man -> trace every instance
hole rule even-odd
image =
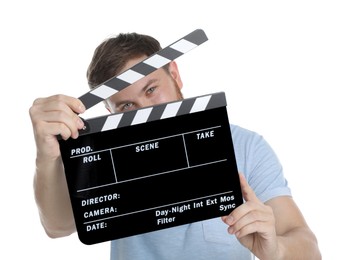
[[[282,168],[275,154],[262,137],[256,133],[231,125],[232,135],[241,183],[245,203],[237,208],[227,216],[116,240],[111,242],[111,259],[169,259],[251,259],[251,253],[262,260],[273,259],[321,259],[316,238],[310,229],[293,199],[282,172]],[[78,137],[78,130],[83,127],[83,121],[77,116],[86,110],[79,99],[63,95],[57,95],[49,97],[36,99],[30,109],[30,113],[37,147],[36,172],[34,179],[35,195],[43,226],[50,237],[62,237],[72,234],[76,230],[69,197],[58,142],[55,135],[60,135],[65,139]],[[148,35],[130,34],[121,34],[114,38],[108,39],[97,47],[87,73],[88,81],[91,88],[124,71],[133,65],[161,49],[158,41]],[[182,99],[181,90],[183,86],[177,64],[173,61],[106,100],[105,105],[110,112],[115,113]]]

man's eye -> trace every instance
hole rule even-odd
[[[129,110],[133,105],[133,103],[126,103],[128,104],[124,104],[122,107],[122,110]]]
[[[149,87],[151,88],[147,89],[147,94],[150,94],[155,91],[156,87]]]

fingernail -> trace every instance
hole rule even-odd
[[[234,230],[231,226],[228,230],[229,234],[233,234],[234,232]]]
[[[84,105],[82,103],[79,107],[79,109],[81,113],[85,111],[86,109]]]
[[[80,118],[77,120],[77,124],[79,129],[83,128],[84,124],[84,123]]]
[[[77,139],[79,135],[78,131],[77,133],[76,131],[75,135],[72,136],[73,139]]]
[[[231,215],[227,217],[227,222],[230,226],[232,224],[234,220],[232,216]]]

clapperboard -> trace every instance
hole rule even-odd
[[[131,111],[93,118],[85,120],[85,126],[77,139],[59,140],[71,202],[79,239],[86,244],[93,244],[204,220],[229,214],[233,209],[243,203],[227,113],[225,93],[219,92]],[[104,83],[80,97],[87,109],[100,102],[204,42],[208,39],[202,30],[196,30],[117,76]]]

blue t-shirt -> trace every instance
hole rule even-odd
[[[219,218],[215,218],[208,220],[202,221],[138,235],[111,241],[111,260],[188,260],[192,259],[201,260],[230,260],[253,259],[251,252],[241,245],[234,235],[228,234],[227,230],[228,226]],[[249,184],[255,192],[259,199],[264,202],[278,196],[291,196],[291,192],[284,177],[281,164],[273,151],[263,137],[253,132],[231,124],[231,130],[235,153],[239,172],[244,174]]]

